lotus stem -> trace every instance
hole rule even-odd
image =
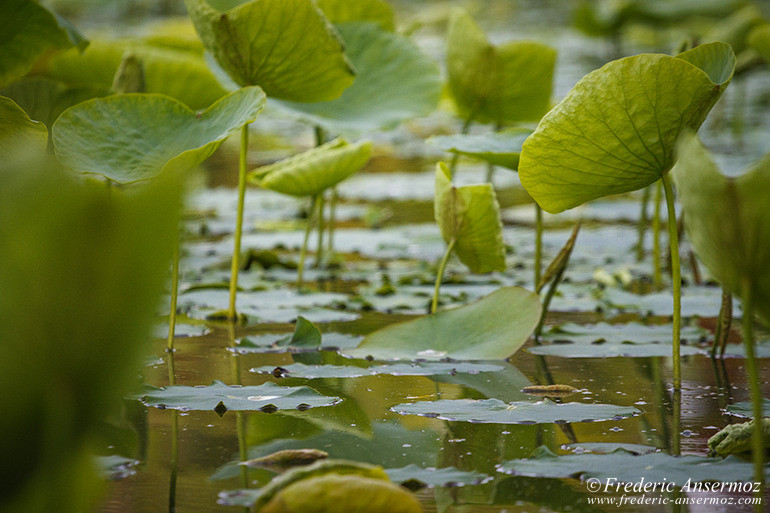
[[[727,291],[723,287],[722,294],[722,300],[717,324],[715,332],[715,337],[710,354],[712,359],[716,358],[717,348],[720,352],[719,356],[722,357],[724,354],[732,323],[732,294]]]
[[[543,213],[541,207],[536,203],[534,203],[536,224],[535,235],[535,250],[534,273],[534,286],[536,290],[539,286],[542,273],[542,246],[543,224]]]
[[[551,283],[542,304],[541,314],[540,319],[534,333],[536,342],[539,343],[546,316],[548,312],[551,301],[560,283],[566,269],[566,265],[554,278]]]
[[[639,220],[637,225],[638,239],[636,249],[636,258],[637,262],[643,261],[645,252],[644,243],[645,235],[649,222],[649,218],[647,214],[647,208],[650,200],[651,192],[651,187],[646,187],[643,191],[641,202],[641,207]]]
[[[244,124],[241,130],[241,139],[239,165],[238,198],[236,225],[234,237],[234,247],[231,264],[231,276],[229,290],[229,299],[228,318],[233,321],[237,320],[236,307],[236,296],[238,285],[239,260],[241,249],[241,244],[245,199],[249,133],[248,124]]]
[[[446,265],[454,247],[456,242],[456,239],[451,239],[441,260],[437,272],[437,276],[435,284],[433,299],[432,300],[430,313],[433,314],[437,313],[439,291]]]
[[[765,479],[764,474],[764,455],[765,451],[763,427],[762,423],[763,415],[763,401],[760,383],[760,379],[755,354],[753,331],[753,292],[750,279],[744,278],[742,283],[743,329],[743,337],[746,354],[746,363],[753,408],[753,430],[752,439],[753,445],[754,481],[759,483],[759,491],[754,494],[761,500],[764,496]],[[764,511],[761,504],[757,503],[754,510],[758,512]]]
[[[654,207],[653,220],[653,285],[655,289],[661,288],[662,284],[661,253],[660,237],[661,225],[661,220],[660,205],[662,197],[662,181],[657,181],[655,187]]]
[[[170,468],[171,466],[169,485],[169,513],[174,513],[176,510],[176,496],[178,469],[179,435],[179,412],[175,410],[172,411],[171,426],[171,445]]]
[[[662,178],[667,207],[667,216],[671,254],[672,283],[673,291],[673,331],[672,335],[673,355],[673,385],[675,389],[681,388],[680,336],[681,328],[681,270],[680,265],[678,231],[674,201],[674,193],[669,174],[665,173]]]
[[[327,249],[327,254],[329,259],[333,259],[334,255],[334,235],[336,220],[336,209],[338,197],[336,185],[331,191],[330,197],[329,208],[328,238]]]
[[[325,196],[323,192],[318,195],[316,220],[317,218],[317,230],[318,236],[316,256],[315,267],[318,268],[323,268],[323,255],[324,251],[323,242],[323,236],[325,228],[324,218],[325,200]]]
[[[172,276],[171,295],[171,300],[169,318],[169,327],[167,343],[167,350],[170,352],[174,350],[174,339],[178,297],[179,275],[180,247],[180,242],[177,240],[173,250]]]
[[[307,222],[300,254],[300,259],[298,269],[297,288],[301,288],[303,284],[303,280],[304,268],[308,245],[309,237],[313,224],[313,219],[318,201],[318,195],[314,195],[312,199],[307,220]]]
[[[673,391],[673,427],[672,431],[673,437],[672,454],[676,456],[681,456],[681,388],[675,388]]]

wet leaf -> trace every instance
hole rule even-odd
[[[728,44],[710,42],[673,57],[660,54],[643,54],[613,61],[584,77],[557,106],[545,116],[534,133],[524,143],[519,169],[522,184],[544,210],[555,213],[574,207],[592,199],[642,188],[660,179],[674,165],[674,146],[682,130],[698,129],[731,80],[736,58]]]
[[[754,427],[754,420],[745,423],[729,425],[708,439],[709,455],[725,456],[731,454],[737,454],[746,453],[752,451],[753,443],[752,439]],[[770,436],[770,418],[763,418],[762,422],[764,437],[765,447],[768,447],[768,436]]]
[[[259,168],[250,174],[249,180],[263,188],[294,196],[314,196],[337,184],[360,170],[370,158],[371,150],[371,142],[365,141],[349,144],[344,139],[336,139],[321,146],[314,148],[271,165]]]
[[[574,387],[568,385],[554,384],[552,385],[537,385],[525,387],[521,390],[523,393],[545,397],[567,397],[580,391]]]
[[[185,4],[197,31],[207,50],[212,53],[218,64],[238,86],[258,85],[272,98],[311,102],[336,99],[353,82],[354,72],[344,55],[341,43],[329,23],[311,0],[259,0],[246,2],[222,0],[185,0]]]
[[[53,48],[67,48],[75,46],[82,50],[89,43],[71,24],[36,1],[30,0],[5,0],[2,7],[4,15],[3,25],[0,29],[0,76],[0,85],[4,85],[27,73],[38,58],[47,50]]]
[[[412,489],[416,489],[424,487],[460,486],[473,484],[477,484],[482,481],[490,479],[488,475],[480,472],[468,471],[461,470],[453,467],[435,468],[423,468],[413,464],[397,469],[386,469],[385,471],[391,481],[401,484],[407,488]]]
[[[36,151],[42,154],[45,150],[48,138],[48,131],[42,123],[32,120],[23,109],[12,100],[0,95],[0,153],[10,160],[9,156],[17,152],[26,151]]]
[[[544,447],[540,447],[532,458],[505,462],[498,468],[502,472],[527,476],[562,478],[570,477],[583,479],[594,478],[602,480],[614,478],[621,483],[639,483],[642,479],[649,483],[669,482],[681,487],[689,481],[693,483],[706,481],[719,482],[748,482],[752,480],[752,465],[733,456],[723,459],[690,455],[684,456],[673,456],[663,453],[655,453],[636,455],[620,449],[608,455],[588,454],[557,456]]]
[[[442,161],[437,167],[434,206],[434,214],[445,242],[449,244],[454,241],[454,254],[475,273],[482,273],[505,270],[505,250],[502,237],[502,225],[499,207],[493,186],[489,183],[456,187],[452,184],[450,170]]]
[[[461,421],[477,423],[523,424],[589,422],[615,420],[642,414],[637,408],[605,404],[565,403],[559,404],[549,400],[534,402],[518,402],[506,403],[497,399],[478,400],[462,399],[450,400],[424,401],[395,405],[392,410],[403,415],[417,415],[451,421]]]
[[[730,414],[742,417],[749,418],[753,418],[753,408],[751,402],[740,402],[727,406],[727,410]],[[770,416],[770,399],[763,399],[763,412],[767,412],[765,416]]]
[[[427,115],[433,111],[438,103],[441,85],[440,71],[437,64],[423,53],[412,41],[403,36],[385,31],[370,23],[344,23],[337,27],[345,43],[345,50],[356,71],[355,82],[336,100],[312,103],[276,102],[282,107],[288,109],[311,122],[325,127],[333,132],[352,132],[372,131],[393,126],[406,119]],[[359,2],[343,2],[355,6]]]
[[[335,25],[348,22],[363,21],[375,23],[384,30],[392,32],[395,28],[394,12],[389,3],[383,0],[359,0],[355,2],[351,2],[348,0],[316,0],[316,4],[323,12],[326,17]],[[358,72],[358,65],[356,69]]]
[[[429,139],[428,143],[433,144],[446,151],[486,161],[492,164],[514,170],[518,169],[519,158],[524,141],[533,131],[526,128],[511,128],[500,131],[484,134],[459,134],[447,136],[435,136]]]
[[[447,37],[447,63],[449,87],[462,117],[476,121],[503,124],[521,121],[537,121],[549,110],[556,53],[551,47],[533,41],[519,41],[506,43],[500,46],[492,45],[468,13],[461,9],[455,9],[451,14]]]
[[[350,365],[339,366],[335,365],[306,365],[299,363],[281,366],[281,377],[310,379],[327,378],[353,378],[383,374],[417,376],[428,376],[487,373],[498,371],[502,369],[501,365],[481,363],[413,363],[378,365],[367,367],[357,367]],[[275,375],[276,366],[265,366],[251,369],[251,372]]]
[[[683,137],[679,150],[680,160],[672,174],[676,185],[685,215],[687,234],[700,260],[712,276],[719,280],[726,289],[738,297],[742,297],[744,280],[751,284],[753,308],[766,322],[770,322],[770,275],[767,271],[767,264],[770,260],[770,225],[766,222],[770,209],[765,192],[770,189],[770,154],[764,157],[743,174],[737,177],[726,177],[719,170],[713,159],[703,147],[694,134]]]
[[[504,287],[475,303],[385,327],[367,336],[356,349],[343,351],[348,355],[359,357],[372,356],[376,359],[438,359],[449,358],[461,360],[494,360],[508,357],[521,347],[534,329],[540,317],[540,302],[537,295],[525,289],[514,287]]]
[[[53,141],[57,157],[66,167],[81,173],[99,174],[119,183],[129,183],[147,179],[169,170],[187,170],[199,164],[211,155],[227,137],[238,131],[244,124],[254,121],[264,105],[265,94],[257,87],[241,89],[221,99],[201,114],[197,114],[178,101],[163,95],[149,94],[127,94],[89,100],[66,110],[55,123],[53,129]]]
[[[221,414],[228,410],[237,411],[255,411],[259,410],[271,412],[281,409],[306,409],[312,407],[332,406],[340,401],[340,397],[327,397],[308,387],[284,387],[269,383],[257,386],[229,386],[220,381],[216,381],[207,386],[170,386],[162,388],[147,387],[147,389],[136,396],[146,406],[167,409],[206,411],[213,410]]]
[[[637,455],[653,453],[658,451],[657,447],[637,444],[605,442],[588,442],[586,443],[572,443],[563,445],[562,448],[577,454],[591,453],[592,454],[610,454],[619,449]]]

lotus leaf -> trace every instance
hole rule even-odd
[[[708,439],[709,454],[714,455],[725,456],[731,454],[738,454],[752,451],[752,439],[754,427],[754,420],[745,423],[729,425]],[[761,422],[764,435],[765,445],[770,439],[770,418],[763,418]]]
[[[245,3],[228,1],[184,0],[197,31],[207,50],[212,53],[217,63],[238,86],[258,85],[272,98],[309,102],[335,99],[353,82],[354,72],[344,55],[341,43],[336,33],[324,16],[311,0],[255,0]]]
[[[0,153],[6,158],[13,153],[33,149],[41,153],[45,150],[48,138],[48,131],[42,123],[32,120],[23,109],[12,100],[0,95]]]
[[[313,103],[276,102],[311,122],[325,127],[334,132],[371,131],[392,126],[406,119],[426,115],[433,111],[438,103],[441,86],[439,66],[428,57],[409,39],[400,35],[385,31],[370,23],[351,23],[339,24],[338,29],[345,42],[346,53],[356,70],[356,78],[352,85],[335,100]]]
[[[555,213],[574,207],[592,199],[642,188],[662,178],[673,167],[675,142],[684,129],[698,129],[731,80],[735,64],[735,57],[730,46],[723,43],[708,43],[673,57],[660,54],[643,54],[613,61],[583,78],[558,105],[545,116],[534,133],[524,143],[519,166],[522,184],[544,210]]]
[[[454,244],[453,248],[455,253],[473,272],[480,273],[505,270],[505,249],[502,237],[502,225],[499,207],[493,186],[489,184],[469,185],[458,187],[453,186],[449,169],[442,161],[436,170],[436,188],[434,208],[435,219],[441,230],[442,236],[447,244]]]
[[[341,24],[346,22],[367,21],[375,23],[383,29],[392,32],[395,27],[394,13],[392,8],[386,0],[359,0],[355,2],[351,2],[348,0],[315,0],[317,5],[323,12],[326,17],[335,25]]]
[[[497,399],[478,400],[466,399],[448,399],[450,400],[424,401],[395,405],[392,410],[403,415],[416,415],[452,421],[461,421],[479,423],[520,424],[590,422],[608,420],[616,420],[641,414],[637,408],[605,404],[567,403],[556,403],[550,400],[535,402],[516,402],[506,403]]]
[[[166,409],[206,411],[213,410],[221,415],[226,411],[263,411],[272,412],[279,409],[306,409],[312,407],[332,406],[340,401],[340,397],[327,397],[308,387],[282,387],[269,382],[258,386],[229,386],[220,381],[216,381],[207,386],[170,386],[162,388],[148,387],[136,397],[147,406]]]
[[[508,357],[522,346],[539,321],[541,310],[539,297],[533,292],[517,287],[504,287],[480,300],[471,304],[404,322],[390,325],[368,335],[354,350],[346,350],[345,354],[359,357],[372,356],[377,359],[439,359],[450,358],[464,360],[499,360]]]
[[[165,171],[176,169],[185,170],[196,166],[210,156],[228,136],[236,132],[245,124],[253,121],[264,106],[265,96],[259,87],[249,87],[234,92],[221,99],[204,112],[197,114],[178,101],[164,95],[152,94],[129,94],[93,99],[74,106],[63,113],[53,126],[53,141],[57,157],[63,165],[77,172],[99,174],[119,183],[129,183],[148,179]]]
[[[748,37],[748,42],[749,46],[760,54],[765,61],[770,61],[770,24],[766,24],[757,27],[751,31]]]
[[[743,175],[732,178],[722,175],[712,158],[693,134],[684,136],[679,151],[679,161],[672,175],[675,181],[685,215],[685,224],[688,236],[699,258],[712,275],[722,283],[726,289],[739,296],[743,296],[742,281],[747,279],[752,285],[752,292],[755,311],[766,321],[770,323],[770,275],[767,271],[767,264],[770,260],[770,226],[767,222],[770,211],[766,193],[770,188],[770,155],[767,155]]]
[[[484,160],[492,164],[513,170],[517,170],[522,146],[526,138],[531,135],[532,130],[525,128],[511,128],[497,132],[485,134],[462,134],[447,136],[435,136],[427,141],[446,151],[450,151],[457,154]]]
[[[468,13],[460,8],[452,12],[448,30],[447,61],[449,88],[456,103],[460,114],[464,119],[501,124],[523,121],[537,121],[549,110],[556,54],[555,50],[544,44],[528,41],[509,42],[501,46],[492,45]]]
[[[271,165],[262,167],[251,173],[249,179],[263,188],[290,195],[303,197],[316,195],[344,180],[362,168],[369,159],[371,151],[371,143],[367,141],[350,144],[341,139],[336,139],[325,144]]]

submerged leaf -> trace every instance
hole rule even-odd
[[[484,134],[461,134],[446,136],[437,136],[430,138],[428,142],[437,146],[443,150],[470,157],[484,160],[494,165],[501,166],[514,171],[518,169],[518,163],[523,143],[533,131],[527,128],[511,128],[505,130]]]
[[[710,42],[673,57],[660,54],[644,54],[616,60],[585,76],[556,107],[545,116],[534,133],[524,143],[519,169],[522,184],[543,209],[554,214],[593,199],[642,188],[660,179],[674,165],[674,146],[682,130],[698,129],[731,80],[736,58],[728,44]]]
[[[338,97],[353,82],[354,72],[344,55],[342,46],[333,28],[311,0],[255,0],[243,3],[217,0],[185,0],[185,4],[197,31],[207,50],[212,53],[218,64],[239,86],[258,85],[272,98],[309,102],[331,100]]]
[[[439,359],[448,358],[464,360],[497,360],[507,358],[522,346],[538,323],[541,307],[539,297],[531,291],[516,287],[504,287],[475,303],[385,327],[369,335],[354,350],[346,350],[345,354],[358,357],[372,356],[376,359]]]
[[[770,323],[770,274],[766,271],[770,258],[770,205],[766,194],[770,187],[770,155],[766,155],[747,172],[734,178],[724,176],[695,135],[687,134],[682,140],[679,150],[679,161],[672,175],[675,181],[685,215],[687,234],[700,260],[713,276],[721,282],[725,289],[742,298],[744,280],[750,283],[754,310],[766,321]]]
[[[520,121],[537,121],[549,110],[556,53],[555,49],[540,43],[527,41],[510,42],[499,46],[492,45],[468,13],[460,8],[452,12],[447,37],[447,62],[449,86],[461,115],[465,119],[502,124]]]
[[[549,400],[537,402],[518,402],[506,403],[497,399],[478,400],[464,399],[425,401],[395,405],[392,410],[403,415],[417,415],[451,421],[461,421],[479,423],[522,424],[590,422],[608,420],[616,420],[641,414],[637,408],[604,404],[566,403],[559,404]]]
[[[351,144],[342,139],[336,139],[323,145],[273,164],[259,168],[249,175],[249,180],[263,188],[290,195],[303,197],[317,195],[344,180],[361,169],[371,157],[371,142],[363,141]]]
[[[434,214],[444,239],[449,244],[454,242],[454,251],[458,258],[475,273],[484,273],[494,271],[501,271],[505,269],[505,249],[502,237],[502,225],[499,206],[493,186],[489,183],[456,187],[451,183],[451,175],[448,167],[441,161],[436,170],[436,187],[434,205]]]
[[[11,160],[10,156],[17,152],[36,151],[41,155],[45,150],[48,138],[48,132],[44,124],[32,120],[23,109],[12,100],[0,95],[0,153],[6,159]]]
[[[236,132],[245,124],[254,121],[264,105],[265,95],[259,87],[247,87],[228,95],[198,115],[178,101],[163,95],[151,94],[128,94],[90,100],[77,105],[64,112],[53,126],[53,140],[57,158],[67,167],[77,172],[98,174],[120,183],[128,183],[149,179],[167,170],[187,170],[199,164],[211,155],[227,137]]]

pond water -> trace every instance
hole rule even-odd
[[[670,289],[652,290],[650,260],[636,261],[640,193],[611,198],[556,216],[546,216],[545,261],[552,259],[569,236],[574,220],[585,220],[565,280],[552,306],[548,327],[606,322],[628,326],[609,336],[606,327],[589,328],[582,338],[547,331],[557,350],[540,357],[532,340],[506,362],[463,363],[460,371],[428,375],[380,374],[357,377],[281,378],[259,372],[296,363],[367,367],[369,361],[345,359],[336,352],[266,352],[243,343],[247,338],[263,346],[290,334],[299,314],[319,325],[325,346],[354,347],[365,333],[428,311],[436,264],[445,247],[433,219],[434,164],[445,155],[422,141],[426,134],[455,132],[459,125],[450,115],[438,113],[390,132],[372,135],[376,152],[366,171],[340,186],[334,243],[341,269],[306,269],[307,291],[300,293],[292,285],[307,212],[307,203],[254,188],[248,192],[243,243],[254,263],[240,276],[239,306],[250,322],[236,328],[204,321],[207,315],[226,306],[235,206],[236,146],[225,146],[199,178],[203,186],[191,196],[186,226],[180,305],[173,373],[176,385],[207,385],[216,380],[246,386],[272,382],[293,386],[306,385],[343,401],[329,407],[249,413],[156,409],[127,400],[122,416],[109,420],[104,453],[141,461],[118,474],[100,511],[110,513],[243,511],[249,494],[225,492],[263,486],[274,474],[238,466],[237,462],[287,448],[316,448],[333,457],[373,463],[393,471],[413,464],[423,470],[403,469],[396,480],[436,481],[416,492],[426,511],[461,512],[602,511],[751,511],[733,503],[751,494],[722,494],[724,505],[673,505],[676,497],[715,497],[712,493],[682,492],[654,496],[672,498],[671,504],[609,506],[590,503],[596,497],[581,480],[506,474],[506,462],[528,458],[542,445],[561,455],[609,450],[592,444],[635,444],[634,451],[706,456],[708,438],[730,423],[745,421],[726,412],[727,405],[749,400],[739,332],[733,333],[727,359],[713,361],[707,356],[722,292],[701,270],[691,267],[686,240],[681,246],[685,258],[683,311],[692,355],[683,357],[681,397],[672,392],[670,347],[662,337],[650,356],[628,357],[630,342],[639,342],[636,322],[667,327],[672,309]],[[446,399],[498,399],[505,402],[529,400],[522,387],[555,383],[575,387],[579,392],[556,402],[601,403],[638,409],[634,416],[589,422],[526,424],[447,420],[448,414],[401,414],[399,404]],[[500,168],[494,175],[505,222],[504,238],[508,248],[506,272],[474,277],[459,263],[451,260],[441,298],[445,308],[468,303],[507,285],[532,286],[533,209],[515,174]],[[761,153],[769,123],[765,106],[770,93],[767,70],[736,78],[702,130],[703,140],[718,151],[718,160],[734,173]],[[552,27],[542,20],[565,21],[558,2],[517,2],[522,17],[512,24],[496,23],[507,2],[497,2],[484,18],[495,40],[535,36],[559,49],[554,99],[562,97],[582,75],[601,65],[610,48],[562,26]],[[312,131],[269,112],[254,125],[250,161],[254,167],[313,146]],[[158,337],[154,359],[144,369],[144,383],[158,387],[170,384],[165,341]],[[460,160],[459,183],[482,181],[487,168],[470,160]],[[419,45],[438,58],[443,48],[440,33],[422,32]],[[736,108],[744,109],[740,133],[731,126]],[[456,472],[446,477],[425,470],[450,468]],[[766,391],[770,370],[762,364],[762,384]],[[651,233],[645,235],[644,251],[651,252]],[[378,295],[378,289],[391,283],[392,293]],[[770,348],[761,345],[760,355],[770,357]],[[474,370],[493,364],[495,371]],[[274,265],[262,267],[268,256]]]

